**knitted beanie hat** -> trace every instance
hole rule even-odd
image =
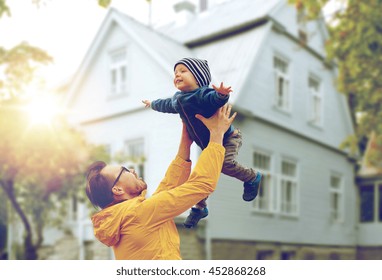
[[[191,72],[195,78],[198,83],[200,87],[209,85],[211,81],[211,76],[209,67],[207,62],[208,61],[195,58],[184,58],[180,60],[175,64],[174,69],[175,71],[175,67],[179,64],[184,64]]]

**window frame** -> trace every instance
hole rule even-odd
[[[274,82],[274,106],[276,109],[286,113],[292,113],[292,102],[291,104],[292,97],[290,72],[291,65],[290,60],[283,56],[277,53],[273,54],[273,60]],[[285,71],[278,67],[277,68],[276,60],[279,60],[280,62],[285,64]],[[282,94],[280,97],[280,84],[279,82],[282,78]]]
[[[279,192],[278,190],[279,197],[278,210],[280,215],[288,217],[298,217],[299,215],[300,204],[299,193],[299,171],[298,160],[287,157],[282,157],[280,161],[280,169],[278,181],[278,186]],[[294,204],[288,207],[295,207],[294,211],[286,211],[283,209],[289,205],[287,205],[284,207],[285,201],[283,197],[284,191],[283,181],[290,182],[292,183],[292,199],[294,198]],[[289,175],[287,174],[283,174],[282,166],[284,162],[294,164],[295,168],[295,172],[294,176]],[[293,196],[294,193],[294,197]]]
[[[375,224],[382,223],[382,180],[377,180],[379,181],[371,182],[365,182],[359,185],[359,195],[360,199],[359,204],[359,218],[358,220],[360,224],[369,224],[373,223]],[[372,212],[371,214],[372,218],[369,220],[362,220],[363,214],[363,205],[370,205],[371,204],[371,208]],[[366,189],[364,188],[370,188],[372,192],[372,197],[371,201],[363,201],[362,190],[362,189]]]
[[[323,86],[322,81],[318,76],[313,74],[309,74],[307,83],[308,85],[308,96],[309,100],[308,109],[309,107],[308,116],[308,122],[312,125],[319,127],[322,127],[323,125],[324,109],[323,111],[324,106],[324,102],[322,86]],[[313,86],[311,86],[311,81],[315,83],[317,83],[317,91],[316,89],[315,91]],[[318,99],[319,105],[319,107],[317,111],[316,109],[316,105]]]
[[[330,198],[329,200],[330,206],[329,204],[330,214],[330,219],[332,222],[339,223],[344,222],[344,217],[345,211],[344,206],[345,200],[344,202],[345,197],[344,188],[344,177],[341,173],[337,172],[331,172],[330,176],[329,191]],[[333,200],[333,195],[338,195],[338,200],[337,209],[333,209],[332,198]],[[336,178],[339,179],[339,185],[335,187],[333,186],[332,182],[332,178]]]
[[[124,96],[128,94],[128,81],[129,73],[128,62],[129,60],[128,55],[129,55],[127,47],[121,47],[113,50],[109,52],[109,82],[110,86],[109,90],[111,98],[115,97]]]
[[[275,179],[276,177],[273,166],[273,162],[274,162],[272,153],[263,150],[257,149],[253,149],[252,154],[252,165],[256,171],[258,170],[262,173],[263,177],[261,185],[259,194],[253,202],[253,210],[260,213],[274,213],[276,210]],[[255,155],[257,154],[261,156],[268,157],[269,161],[269,169],[265,169],[260,166],[256,166],[255,161]],[[267,205],[267,207],[262,207],[261,205]],[[264,192],[265,192],[266,197],[263,196]]]

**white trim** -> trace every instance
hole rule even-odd
[[[279,164],[279,169],[280,167],[279,174],[278,186],[279,192],[279,201],[278,208],[280,215],[290,217],[298,217],[300,208],[300,199],[299,194],[300,196],[299,179],[299,168],[298,161],[289,157],[285,156],[281,156]],[[282,197],[283,189],[283,179],[287,182],[292,182],[292,189],[291,193],[292,197],[291,206],[295,208],[290,212],[286,212],[282,210],[283,201]],[[282,169],[282,165],[285,161],[285,163],[293,164],[295,168],[295,174],[291,175],[287,174],[283,174]]]
[[[262,173],[263,177],[263,181],[261,187],[262,191],[266,192],[266,198],[261,198],[259,193],[258,196],[253,202],[253,210],[258,213],[273,214],[276,210],[276,190],[275,192],[276,184],[276,177],[273,166],[274,158],[271,152],[267,152],[261,149],[254,148],[252,151],[252,164],[257,172],[258,169]],[[269,158],[269,169],[261,169],[261,167],[255,165],[254,158],[255,154],[258,154]],[[267,207],[268,208],[260,208],[260,204],[263,200]],[[267,181],[267,185],[263,184]]]
[[[322,79],[317,76],[317,75],[310,73],[309,74],[307,78],[308,98],[308,123],[315,126],[320,127],[324,126],[323,125],[324,113],[324,105],[323,84]],[[313,108],[317,105],[315,101],[316,99],[319,103],[319,107],[317,111]],[[317,84],[317,90],[316,88],[315,90],[313,86],[311,86],[311,82],[313,82]],[[317,118],[317,114],[318,116],[318,121]]]
[[[283,55],[276,51],[273,52],[272,61],[273,65],[272,66],[274,74],[274,100],[273,104],[274,108],[283,112],[290,113],[292,112],[292,99],[291,80],[292,82],[291,75],[292,71],[291,70],[291,64],[290,60]],[[275,60],[279,60],[281,62],[285,64],[285,71],[278,68],[275,64]],[[279,94],[280,91],[279,88],[280,83],[279,82],[281,78],[283,82],[282,88],[282,92],[281,90],[283,96],[280,99]]]
[[[116,97],[123,96],[127,96],[129,92],[129,88],[130,74],[130,70],[128,66],[130,58],[127,45],[120,47],[115,49],[108,52],[109,64],[109,80],[110,90],[108,96],[107,94],[108,99],[112,99]],[[115,84],[113,89],[112,74],[114,70],[116,74],[115,77]],[[117,56],[123,56],[120,60]],[[122,75],[122,69],[124,69],[124,75]],[[124,80],[122,83],[122,76],[124,76]]]
[[[344,177],[342,173],[331,171],[330,176],[329,181],[330,179],[329,188],[329,196],[330,194],[329,202],[330,218],[331,222],[336,223],[340,223],[344,222],[345,206],[344,208],[345,203],[344,198],[345,198],[344,187]],[[334,213],[332,207],[333,205],[331,204],[332,200],[332,195],[335,194],[335,193],[339,195],[339,199],[337,207],[338,207],[336,217],[334,217]],[[332,178],[334,177],[339,179],[339,185],[335,188],[332,184]]]

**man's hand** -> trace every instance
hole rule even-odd
[[[224,95],[229,95],[232,91],[231,86],[227,87],[224,86],[222,81],[219,88],[214,85],[212,85],[213,89],[219,93],[219,94]]]
[[[227,104],[217,110],[214,115],[209,118],[208,119],[199,114],[195,115],[195,117],[202,121],[205,126],[210,130],[210,142],[216,142],[222,144],[222,139],[223,141],[224,134],[232,123],[238,113],[236,112],[230,117],[232,106]]]
[[[151,107],[151,101],[147,100],[142,100],[142,104],[143,102],[145,104],[145,108],[147,108]]]

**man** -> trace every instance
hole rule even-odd
[[[227,105],[219,109],[211,118],[207,119],[200,115],[195,116],[204,123],[210,132],[210,142],[201,154],[191,175],[190,147],[192,143],[184,125],[177,155],[170,165],[163,180],[150,198],[145,198],[147,185],[133,170],[129,170],[124,167],[111,166],[101,162],[95,162],[88,169],[86,193],[92,204],[103,209],[92,217],[95,236],[103,243],[108,246],[113,246],[114,253],[116,259],[144,259],[148,260],[171,259],[181,259],[179,236],[173,219],[210,194],[214,191],[220,175],[224,158],[225,149],[222,145],[224,134],[235,118],[236,112],[230,118],[231,106]]]

